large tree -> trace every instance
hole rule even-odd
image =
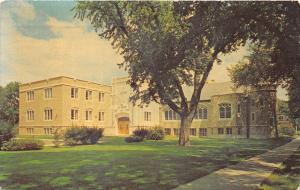
[[[280,13],[281,6],[275,3],[210,2],[79,2],[74,8],[75,16],[80,19],[89,19],[101,38],[110,39],[114,48],[118,49],[124,60],[121,64],[130,75],[130,84],[135,94],[130,98],[134,102],[139,99],[143,105],[153,101],[167,105],[181,116],[181,122],[179,140],[179,145],[185,146],[189,144],[189,128],[191,124],[200,99],[201,92],[203,88],[214,63],[221,61],[217,58],[221,53],[225,54],[236,50],[239,45],[243,45],[250,37],[253,41],[270,40],[261,35],[277,31],[276,25],[273,31],[273,21],[281,22]],[[186,97],[183,89],[185,85],[194,89],[191,97]],[[147,83],[147,88],[143,85]]]
[[[180,133],[179,138],[179,145],[189,145],[189,128],[193,120],[200,98],[201,92],[203,88],[214,63],[219,61],[218,55],[222,53],[227,53],[236,50],[237,46],[242,44],[246,41],[247,37],[241,28],[243,22],[240,18],[235,16],[230,3],[212,2],[79,2],[74,9],[76,12],[76,17],[81,19],[88,18],[99,33],[100,36],[111,41],[114,48],[118,49],[125,59],[120,65],[124,67],[128,72],[130,76],[130,85],[135,93],[131,98],[132,101],[141,100],[142,104],[148,103],[152,101],[167,105],[179,115],[181,119]],[[191,97],[186,97],[184,90],[184,86],[189,86],[193,88],[193,93]],[[144,88],[146,83],[148,88]]]

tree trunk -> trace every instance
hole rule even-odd
[[[192,118],[191,118],[187,116],[182,116],[181,119],[180,129],[179,138],[179,146],[188,146],[190,145],[189,132],[190,132],[189,130],[192,122]]]
[[[275,134],[275,138],[279,138],[278,125],[277,119],[276,106],[276,102],[275,105],[273,109],[274,121]]]

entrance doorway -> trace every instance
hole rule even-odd
[[[122,134],[126,135],[124,134],[129,134],[129,118],[127,117],[121,117],[119,118],[118,119],[118,134]]]

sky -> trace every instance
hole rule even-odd
[[[118,67],[117,64],[122,62],[122,57],[112,47],[108,41],[99,37],[88,22],[83,22],[73,18],[74,14],[71,10],[74,6],[76,2],[68,1],[5,1],[1,3],[0,12],[0,85],[5,85],[11,81],[18,81],[23,83],[59,76],[67,76],[90,81],[106,84],[111,84],[113,77],[126,76],[126,72]],[[249,53],[246,47],[241,47],[238,51],[225,56],[221,54],[220,59],[224,62],[220,65],[214,65],[208,80],[213,80],[216,82],[224,82],[230,80],[227,69],[230,65],[237,64],[243,57]],[[278,97],[286,99],[284,91],[279,90]]]

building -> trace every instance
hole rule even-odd
[[[128,100],[132,92],[127,82],[127,77],[113,79],[111,86],[103,85],[95,83],[62,76],[20,85],[20,112],[19,134],[36,135],[51,135],[57,128],[62,129],[75,126],[100,127],[105,129],[105,135],[127,135],[132,133],[137,127],[149,128],[158,126],[163,127],[167,135],[178,135],[180,123],[180,117],[166,106],[162,106],[154,102],[144,107],[135,106]],[[266,104],[275,104],[275,90],[251,90],[246,93],[244,89],[234,89],[231,82],[219,83],[212,82],[205,85],[203,89],[199,106],[190,130],[191,136],[226,137],[246,137],[248,133],[252,137],[270,137],[274,118],[274,114]],[[191,88],[185,88],[184,90],[188,98],[191,94]]]

